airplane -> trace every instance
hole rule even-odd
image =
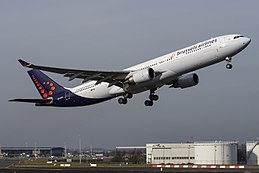
[[[155,91],[166,85],[170,88],[180,88],[182,89],[195,86],[199,83],[199,77],[194,71],[226,60],[226,68],[231,70],[232,66],[231,62],[233,56],[237,54],[247,47],[251,41],[251,39],[239,34],[232,34],[220,36],[203,41],[193,45],[164,55],[120,71],[110,71],[88,70],[61,68],[37,65],[32,64],[20,59],[18,60],[23,67],[32,68],[28,72],[29,75],[42,98],[40,99],[13,99],[8,101],[17,102],[22,102],[33,103],[38,106],[70,107],[91,105],[109,100],[118,97],[118,104],[125,104],[132,98],[134,94],[140,93],[146,91],[150,92],[148,99],[144,102],[145,106],[153,106],[154,102],[158,100],[159,96],[155,94]],[[72,88],[67,88],[60,85],[40,71],[44,71],[62,74],[70,81],[77,79],[82,79],[82,84],[79,85]]]

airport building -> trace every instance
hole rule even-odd
[[[238,144],[237,142],[221,141],[217,141],[213,142],[203,142],[181,143],[160,143],[146,144],[146,163],[151,164],[237,164],[237,152]]]
[[[47,157],[52,156],[59,157],[64,156],[65,150],[64,148],[60,147],[0,147],[0,153],[2,156],[11,157]]]
[[[247,164],[254,165],[259,165],[259,141],[248,141],[246,144],[246,152],[247,160]]]
[[[231,164],[237,164],[237,155],[238,143],[236,142],[218,141],[220,142],[215,141],[217,142],[200,142],[194,143],[194,154],[195,160],[194,164],[218,164],[222,165]]]
[[[194,163],[194,143],[162,143],[160,144],[146,144],[146,163],[151,164],[162,164],[160,163],[169,164],[173,164],[190,163]]]

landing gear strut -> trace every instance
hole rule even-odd
[[[144,102],[145,106],[153,106],[153,101],[157,101],[159,98],[159,96],[157,95],[155,95],[155,90],[150,90],[149,100],[147,100]]]
[[[133,95],[132,93],[125,93],[123,96],[123,98],[119,98],[118,101],[119,104],[127,104],[127,98],[130,99],[134,96]]]
[[[227,63],[226,66],[227,69],[232,69],[233,66],[232,66],[231,62],[232,58],[230,57],[226,57],[226,59],[225,59]]]

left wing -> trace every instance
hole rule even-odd
[[[27,62],[23,60],[19,59],[18,61],[20,62],[22,66],[34,69],[36,69],[51,72],[60,74],[64,74],[64,77],[69,77],[69,81],[70,81],[76,78],[83,79],[82,83],[86,82],[90,80],[94,80],[98,81],[95,83],[98,84],[102,82],[108,82],[109,84],[109,86],[115,85],[121,87],[123,87],[123,83],[128,79],[131,73],[130,71],[102,71],[73,69],[62,68],[43,66],[35,65]]]
[[[28,103],[43,104],[50,104],[52,101],[52,99],[11,99],[13,100],[9,100],[9,102],[23,102]]]

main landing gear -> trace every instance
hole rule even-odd
[[[119,98],[118,101],[119,104],[127,104],[127,99],[131,99],[133,96],[133,94],[131,93],[125,93],[123,96],[123,98]]]
[[[147,100],[144,102],[145,106],[153,106],[153,101],[157,101],[159,98],[159,96],[157,95],[155,95],[155,91],[154,90],[150,90],[149,100]]]
[[[159,98],[159,96],[157,95],[155,95],[155,90],[150,90],[149,100],[147,100],[144,102],[145,106],[153,106],[154,102],[155,100],[156,102]],[[130,93],[126,93],[122,96],[124,97],[119,98],[118,101],[119,104],[127,104],[129,98],[130,100],[133,96],[134,95]]]
[[[225,59],[227,63],[226,66],[227,69],[232,69],[233,66],[232,66],[231,62],[232,58],[230,57],[226,57]]]

